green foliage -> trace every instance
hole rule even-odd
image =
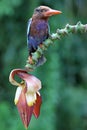
[[[42,130],[46,129],[53,130],[87,130],[87,43],[87,39],[86,34],[72,34],[64,38],[59,41],[56,41],[54,45],[49,48],[45,55],[47,59],[46,63],[32,73],[42,80],[43,87],[41,91],[43,100],[43,104],[42,104],[40,117],[38,119],[32,118],[29,129],[36,130]],[[18,113],[16,108],[13,103],[14,96],[16,88],[9,83],[8,78],[10,71],[15,68],[24,68],[28,54],[26,40],[26,36],[27,20],[31,17],[34,8],[40,5],[47,5],[55,9],[61,10],[63,12],[60,16],[56,16],[52,17],[49,21],[51,30],[51,33],[55,31],[58,27],[60,28],[64,27],[67,23],[74,24],[81,20],[83,24],[87,23],[87,1],[77,0],[70,0],[72,1],[66,0],[52,0],[54,1],[48,0],[35,0],[37,1],[29,0],[1,0],[0,3],[0,73],[1,71],[0,80],[0,126],[2,130],[23,130],[24,128],[22,124]]]
[[[6,0],[8,1],[4,0],[1,0],[0,3],[0,17],[4,16],[5,15],[13,15],[14,13],[14,8],[20,5],[22,1],[23,0]]]

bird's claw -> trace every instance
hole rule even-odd
[[[32,56],[29,56],[28,59],[29,63],[32,64],[33,64],[33,61]]]

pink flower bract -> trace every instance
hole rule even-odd
[[[37,119],[40,113],[40,109],[42,101],[42,99],[39,92],[39,89],[41,89],[41,81],[39,79],[32,75],[27,73],[25,70],[19,69],[15,69],[11,71],[9,78],[9,80],[11,83],[12,84],[16,86],[18,86],[16,92],[15,96],[15,100],[14,100],[16,105],[17,105],[18,110],[23,123],[26,128],[27,128],[30,122],[32,115],[33,113],[34,115]],[[23,79],[22,80],[21,84],[20,82],[19,84],[14,78],[16,74],[19,78]]]

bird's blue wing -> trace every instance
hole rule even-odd
[[[32,19],[31,17],[28,21],[27,32],[27,45],[28,43],[28,38],[30,31],[30,27],[32,20]]]
[[[31,17],[28,21],[27,32],[27,46],[30,54],[35,48],[36,50],[35,44],[36,46],[35,39],[31,36],[30,35],[30,30],[32,19]]]
[[[30,35],[30,28],[32,20],[32,19],[31,17],[28,21],[27,32],[27,44],[29,51],[30,54],[34,49],[35,51],[37,47],[36,40],[31,36]]]

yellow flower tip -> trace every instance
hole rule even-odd
[[[15,97],[14,102],[16,106],[19,100],[20,95],[22,91],[22,87],[17,87],[16,94],[15,92]]]
[[[27,105],[30,107],[34,105],[34,102],[27,102]]]
[[[17,105],[18,101],[19,100],[15,99],[14,100],[15,105]]]
[[[26,99],[28,106],[33,106],[35,104],[36,100],[36,93],[26,93]]]

